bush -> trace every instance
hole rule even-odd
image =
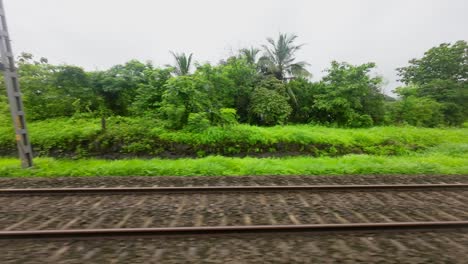
[[[190,116],[190,125],[187,129],[175,131],[166,129],[160,121],[154,119],[111,117],[107,119],[107,129],[102,132],[99,119],[58,119],[28,123],[34,152],[42,156],[71,157],[90,156],[112,158],[141,156],[146,157],[194,157],[203,155],[233,155],[278,156],[293,155],[338,156],[352,153],[386,155],[399,155],[417,152],[443,144],[468,144],[467,129],[441,129],[406,127],[378,127],[362,129],[344,129],[305,125],[262,127],[246,125],[210,126],[205,114],[197,113]],[[9,121],[0,126],[0,155],[15,156],[16,147],[12,125]]]
[[[372,76],[371,72],[375,67],[375,63],[368,63],[360,65],[353,65],[346,63],[340,63],[333,61],[330,69],[327,70],[327,74],[317,87],[318,94],[316,94],[313,106],[316,112],[314,121],[318,121],[323,124],[334,124],[340,126],[363,127],[369,126],[375,123],[381,123],[384,116],[384,107],[383,109],[384,96],[381,92],[382,77]]]
[[[196,132],[200,132],[206,130],[209,126],[210,128],[210,122],[207,117],[207,113],[190,113],[189,115],[187,124],[185,128],[189,131]]]
[[[287,98],[279,94],[278,92],[261,87],[258,88],[252,93],[250,111],[252,116],[259,124],[268,125],[284,124],[286,122],[292,111],[291,107],[288,103]]]
[[[172,129],[181,129],[186,123],[185,117],[186,113],[186,109],[184,105],[165,104],[162,108],[161,106],[160,113],[162,118],[165,122],[165,127]]]
[[[373,124],[373,120],[371,116],[366,114],[362,115],[360,115],[356,113],[352,113],[348,119],[348,121],[347,126],[350,127],[358,128],[365,127],[371,127]]]
[[[216,119],[214,123],[215,125],[219,125],[223,126],[232,125],[238,124],[238,118],[236,109],[230,108],[222,108],[219,110],[219,114]]]
[[[407,124],[415,126],[435,127],[444,124],[443,117],[442,109],[443,105],[429,98],[421,98],[413,96],[409,96],[399,101],[389,103],[387,107],[388,107],[388,111],[389,117],[392,123],[403,124]]]

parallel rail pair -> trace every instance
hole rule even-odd
[[[305,232],[310,233],[353,232],[411,231],[432,231],[448,229],[468,229],[468,221],[432,221],[430,222],[406,222],[372,223],[332,224],[290,225],[263,225],[229,226],[193,227],[147,228],[99,229],[48,230],[4,231],[0,231],[0,239],[77,239],[81,238],[138,237],[170,236],[177,235],[209,235],[287,233]],[[318,185],[296,186],[218,186],[186,187],[141,187],[95,188],[62,188],[22,189],[0,189],[0,195],[65,195],[88,194],[130,194],[153,193],[185,193],[240,192],[285,191],[366,191],[417,190],[468,189],[468,184],[403,184],[399,185]]]

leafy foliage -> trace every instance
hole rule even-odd
[[[296,63],[295,53],[304,45],[295,45],[294,43],[298,36],[294,35],[282,34],[280,33],[276,41],[271,38],[267,38],[268,45],[263,45],[265,52],[264,56],[260,59],[260,63],[264,66],[267,72],[272,74],[280,80],[284,80],[288,77],[308,77],[310,74],[305,68],[308,64],[302,61]]]
[[[136,95],[133,101],[132,106],[132,112],[137,115],[142,115],[149,114],[153,116],[157,113],[157,110],[160,106],[162,99],[163,94],[166,89],[165,85],[171,77],[172,68],[160,69],[155,69],[149,68],[143,72],[148,83],[139,83],[136,91]]]
[[[407,84],[411,83],[420,84],[427,84],[434,80],[449,80],[457,82],[466,82],[468,79],[468,45],[466,41],[458,41],[453,44],[445,43],[441,44],[437,47],[434,47],[425,52],[424,57],[420,59],[413,59],[409,61],[410,65],[406,67],[398,68],[399,75],[402,77],[402,81]]]
[[[344,62],[333,62],[322,79],[314,82],[309,79],[310,75],[306,69],[307,63],[296,59],[297,52],[304,46],[296,44],[297,35],[280,33],[277,39],[268,38],[262,49],[252,47],[240,50],[238,55],[229,57],[216,65],[195,63],[195,69],[191,72],[192,54],[173,54],[176,65],[160,68],[135,60],[100,71],[87,71],[74,65],[51,65],[46,58],[35,59],[32,54],[22,53],[18,59],[20,78],[28,120],[42,120],[65,117],[102,117],[121,116],[144,117],[175,130],[180,130],[189,125],[189,120],[203,117],[203,127],[207,121],[212,126],[224,126],[238,122],[259,125],[269,125],[295,123],[308,123],[344,127],[364,127],[383,124],[409,124],[419,126],[461,126],[468,118],[467,45],[465,41],[459,41],[454,44],[442,44],[427,51],[422,58],[411,60],[409,66],[397,69],[406,86],[396,90],[401,98],[391,98],[381,92],[382,79],[375,74],[375,64],[369,63],[354,65]],[[5,102],[0,97],[0,119],[9,119]],[[196,122],[191,122],[191,130],[195,131]]]
[[[59,67],[48,64],[44,62],[33,61],[34,57],[24,53],[25,57],[20,57],[19,67],[20,81],[22,90],[24,103],[30,120],[37,120],[62,116],[70,116],[74,114],[73,104],[78,98],[69,93],[72,87],[65,85],[71,83],[64,80],[70,76],[66,74],[66,69],[62,68],[65,72],[60,71]],[[61,87],[57,85],[62,84]]]
[[[410,95],[401,100],[389,103],[388,108],[389,117],[392,123],[403,124],[407,124],[415,126],[420,126],[433,127],[437,126],[442,123],[443,117],[442,108],[441,104],[429,98],[421,98]]]
[[[371,63],[355,66],[345,63],[339,63],[334,61],[331,65],[331,68],[327,70],[328,74],[323,79],[322,83],[318,88],[320,92],[316,95],[314,105],[318,112],[319,120],[325,123],[336,124],[343,126],[357,127],[370,126],[381,122],[381,118],[383,115],[383,96],[379,87],[382,81],[381,77],[372,77],[368,74],[376,65]]]
[[[132,60],[123,65],[117,65],[106,71],[99,71],[90,73],[91,84],[95,93],[102,101],[101,109],[107,109],[112,113],[118,115],[126,115],[129,113],[129,109],[137,93],[136,92],[139,85],[148,83],[145,73],[148,69],[152,69],[152,65],[142,63],[136,60]]]
[[[235,109],[231,108],[221,108],[219,112],[219,116],[218,120],[216,120],[215,124],[218,124],[224,126],[234,125],[238,124],[238,119],[237,112]]]
[[[468,45],[466,41],[458,41],[454,44],[444,43],[427,51],[421,59],[413,59],[409,61],[409,66],[397,69],[404,83],[417,85],[417,95],[421,97],[427,97],[443,104],[443,111],[446,123],[450,125],[461,125],[468,117]]]
[[[72,175],[169,175],[332,174],[360,174],[425,173],[467,174],[468,73],[468,46],[465,40],[451,44],[444,43],[427,51],[422,58],[411,60],[408,66],[397,69],[406,86],[395,90],[400,98],[391,98],[381,93],[382,79],[374,73],[375,63],[355,65],[344,62],[333,62],[321,81],[311,82],[306,61],[297,61],[296,54],[304,46],[296,44],[297,35],[280,34],[277,39],[268,38],[262,50],[252,47],[240,50],[238,55],[230,57],[218,64],[195,64],[195,70],[191,73],[192,55],[172,53],[176,65],[161,68],[135,60],[100,71],[87,71],[74,65],[51,65],[46,58],[35,59],[32,54],[22,53],[18,59],[21,86],[31,131],[31,139],[36,155],[77,158],[86,157],[118,158],[123,157],[203,157],[209,155],[248,156],[289,156],[306,155],[315,157],[272,159],[209,157],[197,160],[127,160],[110,162],[101,160],[61,161],[39,158],[34,169],[20,171],[16,161],[0,158],[0,175],[8,176],[29,175],[51,176]],[[0,95],[0,155],[15,155],[15,143],[5,92]],[[379,127],[356,129],[381,124],[396,124],[402,127]],[[103,129],[97,116],[107,120],[107,129]],[[443,126],[465,126],[463,129],[439,128]],[[415,128],[406,125],[438,128]],[[310,124],[284,126],[289,123]]]
[[[258,54],[259,54],[261,50],[260,49],[253,47],[249,47],[251,48],[244,48],[239,51],[240,55],[240,59],[241,58],[245,59],[247,63],[254,65],[257,65],[258,63],[259,58]]]
[[[251,112],[253,116],[252,118],[256,119],[259,124],[269,125],[284,124],[291,113],[292,109],[290,105],[288,104],[287,99],[276,91],[267,89],[263,87],[259,87],[252,92],[251,105]]]
[[[188,116],[187,126],[181,130],[175,131],[164,128],[160,121],[147,118],[107,117],[107,130],[101,130],[100,119],[65,118],[31,122],[29,126],[32,145],[36,154],[61,157],[85,157],[94,156],[110,158],[143,156],[144,157],[196,157],[201,150],[207,155],[276,156],[293,155],[336,156],[348,154],[401,155],[417,152],[433,147],[448,144],[468,144],[467,129],[437,129],[406,127],[380,127],[360,129],[331,128],[307,125],[261,127],[246,125],[209,126],[206,113],[199,112]],[[0,126],[0,155],[16,155],[14,137],[10,122]]]
[[[179,76],[181,77],[171,79],[167,82],[165,90],[162,97],[161,108],[161,118],[168,122],[170,128],[179,129],[186,125],[188,120],[189,114],[193,113],[208,112],[211,110],[211,103],[209,99],[204,91],[209,84],[206,80],[198,78],[197,76]]]
[[[190,113],[188,117],[188,119],[186,129],[189,131],[196,132],[200,132],[205,130],[209,128],[210,126],[210,122],[206,113]]]

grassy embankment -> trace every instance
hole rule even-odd
[[[104,132],[100,130],[99,120],[49,120],[30,124],[31,138],[36,152],[44,156],[37,159],[35,169],[20,170],[17,159],[9,155],[15,151],[9,124],[0,127],[0,154],[11,157],[0,158],[0,176],[71,176],[112,175],[293,175],[340,174],[468,174],[468,129],[435,129],[404,127],[380,127],[365,129],[343,129],[301,125],[265,128],[242,125],[225,128],[214,127],[200,133],[195,133],[184,131],[175,132],[162,129],[156,124],[143,120],[117,119],[109,120],[108,129]],[[101,157],[113,158],[130,157],[145,157],[150,159],[101,160]],[[240,158],[235,156],[254,156],[246,158]],[[235,157],[210,156],[207,155],[219,155]],[[163,157],[180,158],[168,160]],[[180,157],[200,157],[196,159]],[[276,156],[287,156],[280,158],[273,158]]]

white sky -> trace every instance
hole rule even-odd
[[[406,65],[409,59],[420,56],[428,49],[443,42],[452,42],[468,38],[468,0],[291,0],[285,1],[269,0],[76,0],[4,0],[14,52],[18,54],[23,51],[32,53],[37,57],[47,57],[50,62],[74,64],[89,69],[105,69],[113,65],[123,63],[131,59],[150,60],[157,65],[173,63],[169,50],[180,52],[193,52],[195,60],[202,62],[209,61],[215,63],[243,47],[263,45],[266,37],[276,37],[280,31],[299,35],[298,43],[307,43],[298,55],[298,59],[308,61],[315,80],[319,79],[332,60],[345,61],[354,64],[373,62],[378,64],[378,72],[387,80],[386,91],[390,90],[397,86],[395,68]]]

